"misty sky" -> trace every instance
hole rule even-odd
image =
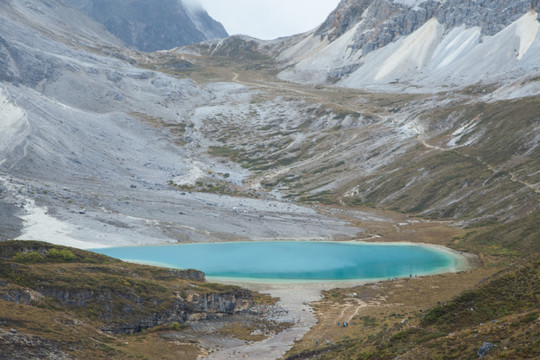
[[[266,40],[305,32],[314,28],[321,24],[341,0],[199,0],[202,5],[214,19],[222,23],[230,35],[243,34]]]

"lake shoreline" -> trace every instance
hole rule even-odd
[[[263,281],[216,278],[209,277],[208,281],[238,286],[280,298],[279,305],[293,314],[297,317],[297,322],[293,327],[282,334],[258,343],[256,342],[245,346],[240,349],[234,348],[234,354],[240,358],[258,360],[270,360],[280,358],[292,348],[296,341],[301,339],[316,325],[318,320],[313,311],[312,304],[322,299],[322,292],[338,288],[343,289],[384,282],[389,280],[387,279],[346,280],[330,281],[293,282]],[[473,270],[482,265],[476,255],[462,252],[440,245],[424,243],[403,242],[387,243],[368,242],[372,244],[421,245],[444,252],[454,259],[455,265],[448,271],[419,276],[419,279],[441,274],[454,273]],[[231,349],[223,349],[204,359],[212,360],[230,356]],[[357,243],[365,243],[365,241],[353,241],[346,242]],[[407,276],[400,279],[408,279]],[[269,347],[273,351],[268,351]]]
[[[472,270],[481,266],[481,262],[475,254],[468,253],[452,249],[442,245],[425,243],[403,242],[371,242],[363,241],[349,240],[347,241],[321,241],[319,242],[338,243],[361,244],[388,246],[420,246],[432,249],[449,255],[454,260],[454,265],[450,267],[442,269],[441,271],[437,270],[417,276],[428,276],[440,274]],[[243,284],[266,284],[270,285],[274,284],[293,285],[303,284],[308,285],[321,284],[334,284],[338,287],[350,287],[347,285],[355,286],[360,282],[364,284],[388,280],[388,277],[381,278],[357,279],[329,280],[323,279],[305,280],[283,279],[266,279],[244,278],[236,278],[212,276],[207,276],[209,281],[224,282],[235,282]],[[407,276],[402,276],[398,278],[407,278]]]

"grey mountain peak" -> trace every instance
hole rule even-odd
[[[180,0],[63,0],[65,4],[73,6],[81,10],[98,22],[102,24],[113,34],[129,45],[143,51],[152,51],[163,50],[213,39],[227,37],[227,32],[221,24],[210,17],[202,7],[195,7]]]

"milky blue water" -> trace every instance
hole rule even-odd
[[[156,246],[106,248],[94,250],[99,253],[124,260],[158,264],[181,269],[196,269],[204,271],[208,277],[280,280],[332,280],[377,279],[393,277],[402,277],[416,274],[420,275],[448,271],[456,265],[456,259],[447,253],[438,251],[432,248],[418,245],[316,242],[236,242],[232,243],[191,244]]]

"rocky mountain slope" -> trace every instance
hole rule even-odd
[[[536,1],[527,0],[513,1],[405,1],[399,0],[369,1],[343,0],[325,23],[282,53],[280,59],[293,66],[280,74],[281,79],[312,84],[335,83],[340,86],[401,91],[418,91],[425,87],[441,89],[456,88],[482,82],[506,81],[535,78],[540,70],[537,61],[540,49],[540,26]]]
[[[339,87],[305,86],[271,80],[272,74],[253,73],[253,68],[272,69],[271,55],[298,39],[288,39],[281,43],[258,42],[254,39],[233,38],[196,46],[202,55],[190,56],[180,50],[156,61],[165,69],[169,69],[175,58],[183,57],[198,65],[209,61],[225,65],[233,48],[244,50],[238,58],[237,76],[232,74],[233,79],[246,87],[238,92],[246,94],[258,91],[260,95],[251,99],[249,112],[239,100],[215,108],[200,119],[204,124],[205,136],[215,142],[209,153],[229,159],[254,172],[246,185],[253,189],[262,189],[301,201],[330,204],[379,206],[432,218],[455,218],[471,223],[507,221],[529,214],[538,208],[538,125],[539,101],[534,88],[540,84],[539,80],[478,84],[452,91],[446,90],[436,93],[420,93],[370,92]]]
[[[100,243],[109,243],[111,231],[116,232],[116,244],[262,238],[324,238],[355,235],[359,230],[338,220],[321,217],[314,210],[287,203],[225,197],[220,194],[182,192],[169,185],[170,180],[194,185],[205,177],[209,186],[225,184],[235,191],[250,173],[234,163],[221,163],[206,154],[209,143],[199,132],[198,112],[204,112],[227,97],[236,85],[218,86],[202,86],[185,77],[176,77],[135,63],[146,58],[126,48],[114,37],[90,18],[66,9],[60,2],[13,2],[0,4],[2,21],[0,25],[2,74],[0,139],[3,209],[8,209],[5,220],[15,213],[26,218],[25,238],[39,238],[88,248]],[[10,237],[14,236],[16,221],[9,220]],[[295,223],[312,222],[312,227],[298,227]]]
[[[178,0],[155,0],[151,1],[141,0],[135,1],[129,0],[115,1],[93,0],[77,0],[73,1],[64,1],[65,6],[72,6],[85,12],[89,16],[106,27],[108,31],[124,41],[125,43],[142,51],[154,51],[167,49],[213,39],[228,37],[227,32],[221,24],[210,17],[206,11],[199,5]]]
[[[536,45],[536,3],[453,2],[452,17],[447,2],[393,2],[345,1],[314,33],[270,42],[236,36],[158,54],[140,54],[127,49],[95,21],[56,1],[29,3],[15,0],[1,5],[2,67],[2,125],[1,140],[3,180],[6,219],[23,207],[26,237],[40,236],[43,221],[60,243],[90,247],[108,242],[111,223],[118,244],[237,239],[354,237],[363,230],[323,216],[311,209],[269,199],[383,207],[432,218],[450,218],[472,223],[507,221],[533,213],[538,207],[538,94],[534,68],[528,68],[527,78],[520,77],[521,66],[533,58]],[[281,82],[273,75],[298,72],[305,60],[284,70],[281,60],[301,49],[306,59],[325,60],[311,40],[324,38],[330,47],[342,43],[348,50],[330,52],[346,59],[353,43],[364,58],[408,43],[425,46],[422,36],[413,42],[409,37],[427,26],[441,27],[441,34],[474,30],[484,40],[475,47],[491,43],[507,47],[506,35],[521,31],[529,37],[515,61],[503,64],[512,68],[507,78],[483,78],[485,82],[451,91],[423,84],[411,94],[379,93],[333,87],[314,87]],[[403,34],[374,45],[374,37],[352,40],[356,28],[383,33],[389,25],[371,28],[372,12],[398,27]],[[475,27],[481,20],[462,15],[474,5],[484,10],[485,25]],[[376,66],[396,59],[396,72],[408,68],[400,57],[385,57],[384,61],[365,62],[363,66]],[[502,58],[496,51],[484,61],[477,61],[484,69]],[[409,22],[409,15],[429,8],[434,14]],[[361,69],[340,76],[339,84],[344,85]],[[448,66],[461,66],[459,57],[449,57]],[[233,216],[235,221],[200,221],[217,216],[223,219]],[[242,200],[224,195],[250,196]],[[488,9],[508,16],[490,15]],[[299,223],[311,223],[310,227],[295,226]],[[384,83],[396,90],[399,84]],[[10,235],[18,232],[10,226]],[[413,73],[416,82],[422,77]]]
[[[452,1],[343,1],[322,26],[310,33],[270,42],[240,37],[204,43],[157,60],[163,68],[175,71],[169,64],[180,56],[196,64],[231,64],[231,59],[237,59],[235,82],[264,93],[266,97],[252,100],[252,111],[242,117],[238,101],[224,112],[222,107],[206,117],[209,138],[217,128],[214,151],[258,173],[250,178],[249,187],[279,192],[299,200],[338,204],[378,206],[434,218],[457,218],[478,223],[515,219],[535,211],[539,194],[538,161],[538,143],[540,76],[537,52],[540,36],[536,2]],[[290,103],[302,113],[274,120],[266,105],[271,97],[284,108]],[[275,72],[281,80],[295,81],[301,85],[275,81]],[[233,113],[240,127],[231,127],[230,120]]]

